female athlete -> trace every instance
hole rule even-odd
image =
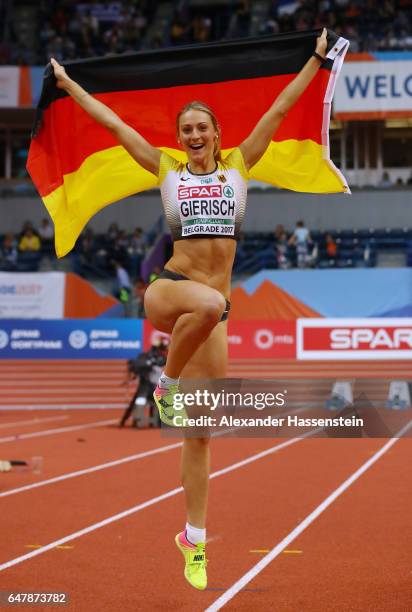
[[[325,28],[318,38],[314,53],[291,83],[282,91],[245,140],[222,160],[220,150],[221,130],[213,111],[203,103],[193,102],[186,105],[177,116],[177,140],[188,157],[188,164],[183,164],[153,146],[109,108],[94,98],[68,76],[62,66],[51,60],[58,87],[63,89],[93,118],[110,131],[140,165],[158,177],[164,209],[174,240],[173,254],[162,273],[148,288],[145,295],[145,309],[148,318],[155,328],[171,334],[167,363],[154,395],[162,421],[170,425],[176,425],[173,397],[178,391],[179,378],[225,378],[227,362],[227,319],[230,303],[231,273],[241,221],[245,212],[248,172],[264,154],[283,118],[311,82],[325,58],[327,43]],[[204,590],[207,584],[205,546],[206,540],[206,517],[209,471],[209,438],[184,438],[181,468],[187,511],[186,529],[174,538],[185,559],[185,577],[192,586]]]

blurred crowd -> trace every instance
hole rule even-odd
[[[292,230],[287,230],[282,224],[278,224],[273,233],[251,232],[241,234],[237,247],[234,269],[235,274],[255,272],[264,269],[271,269],[288,270],[294,268],[304,269],[313,268],[329,269],[327,268],[368,267],[376,265],[376,254],[374,234],[374,230],[334,230],[323,232],[319,230],[309,230],[306,226],[304,220],[298,220]],[[405,250],[405,244],[400,245],[394,241],[393,246]],[[391,239],[388,234],[386,241],[390,247]]]
[[[241,233],[237,246],[234,268],[235,275],[249,274],[262,269],[288,269],[370,267],[377,264],[377,249],[389,250],[406,253],[412,252],[412,228],[402,228],[398,230],[377,230],[373,229],[355,230],[332,230],[325,232],[307,227],[303,219],[299,219],[292,230],[278,224],[273,232],[255,232]],[[158,228],[145,233],[139,226],[129,233],[113,221],[104,233],[96,233],[92,228],[86,228],[77,241],[75,247],[66,259],[64,269],[75,273],[93,282],[99,280],[104,281],[105,291],[111,290],[112,294],[124,304],[127,313],[133,303],[136,316],[144,317],[143,302],[144,294],[148,284],[160,274],[163,262],[171,256],[171,239]],[[24,223],[19,233],[0,236],[0,271],[35,271],[56,268],[53,225],[46,217],[37,229],[29,220]],[[48,261],[48,267],[40,265]]]
[[[24,222],[20,232],[18,234],[8,233],[4,235],[0,241],[0,271],[24,271],[37,270],[42,257],[51,254],[53,250],[54,231],[52,225],[49,220],[46,218],[42,220],[40,227],[36,229],[30,220]]]
[[[78,2],[74,0],[55,0],[39,3],[38,20],[39,44],[36,49],[27,47],[14,36],[12,20],[8,44],[0,43],[0,63],[44,65],[51,55],[61,61],[165,47],[249,36],[251,32],[253,0],[228,0],[219,4],[197,3],[193,7],[189,0],[181,0],[171,3],[172,9],[168,18],[159,18],[158,3],[147,0],[123,0],[115,2]],[[273,0],[267,4],[267,11],[260,24],[257,32],[261,35],[328,27],[351,41],[351,52],[412,49],[412,0],[284,0],[280,2]]]
[[[79,238],[74,248],[73,252],[79,257],[82,264],[90,263],[98,267],[102,270],[113,271],[113,262],[119,262],[127,268],[133,278],[137,278],[140,274],[140,268],[148,246],[149,240],[140,227],[136,227],[130,235],[120,229],[116,223],[112,223],[105,234],[97,234],[90,228],[86,229]],[[31,221],[25,221],[17,234],[7,233],[0,240],[0,265],[3,271],[8,264],[13,271],[13,266],[17,261],[19,253],[45,254],[54,256],[54,227],[48,218],[44,218],[37,229]]]
[[[351,53],[367,51],[392,50],[403,50],[412,49],[411,27],[412,23],[412,0],[303,0],[282,3],[285,8],[280,8],[281,3],[273,0],[271,10],[270,17],[265,24],[263,33],[277,33],[295,30],[300,31],[325,27],[329,28],[350,41],[350,49]],[[288,6],[297,8],[288,12]]]
[[[132,233],[127,233],[114,222],[109,225],[106,232],[97,234],[92,228],[86,228],[79,238],[70,256],[70,269],[80,276],[91,279],[101,278],[111,281],[113,295],[124,302],[128,302],[132,293],[142,303],[146,284],[142,277],[148,282],[154,280],[161,270],[159,266],[152,266],[143,272],[142,264],[155,237],[145,234],[141,227],[136,227]],[[38,271],[43,257],[55,262],[53,225],[48,218],[44,218],[37,229],[31,221],[25,221],[19,234],[5,234],[0,240],[0,271]],[[315,267],[317,246],[303,221],[298,221],[293,232],[287,232],[283,225],[278,225],[270,239],[273,256],[273,266],[281,269]],[[248,259],[247,235],[242,234],[237,249],[235,270],[237,265]],[[336,259],[336,245],[330,235],[325,237],[328,253],[332,259]],[[166,251],[163,258],[167,258]]]
[[[79,238],[70,256],[70,268],[74,273],[89,279],[99,278],[110,282],[113,295],[126,305],[133,298],[137,304],[139,317],[143,315],[143,297],[147,285],[141,277],[142,262],[154,237],[145,234],[139,226],[129,235],[116,224],[112,223],[104,234],[96,234],[91,228],[87,228]],[[53,268],[56,261],[54,247],[54,230],[49,218],[44,218],[37,229],[31,221],[25,221],[19,234],[6,233],[0,240],[0,271],[14,272],[19,271],[33,272],[39,270],[43,259],[51,260]],[[153,267],[147,280],[151,282],[160,272],[160,268]]]

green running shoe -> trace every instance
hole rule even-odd
[[[159,412],[160,419],[165,424],[171,427],[185,427],[185,419],[188,419],[187,414],[184,408],[179,409],[175,407],[174,402],[175,393],[179,393],[179,389],[178,385],[170,385],[168,388],[162,388],[157,386],[153,394],[154,399]],[[175,417],[180,417],[177,422],[174,422]]]
[[[192,544],[187,540],[185,532],[181,532],[175,536],[175,543],[184,556],[185,562],[184,576],[191,586],[200,590],[204,590],[207,586],[207,572],[206,574],[207,561],[205,551],[205,543]]]

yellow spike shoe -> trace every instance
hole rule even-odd
[[[172,385],[164,389],[158,386],[157,386],[153,394],[153,397],[157,407],[161,421],[165,424],[171,427],[184,427],[187,414],[181,402],[175,401],[175,395],[179,393],[179,389],[178,385]],[[181,407],[176,407],[176,404]]]
[[[204,590],[207,586],[207,575],[206,571],[207,561],[205,551],[205,543],[199,543],[194,545],[189,542],[186,537],[185,532],[182,532],[176,535],[175,540],[177,546],[184,556],[185,562],[184,576],[191,586],[200,590]]]

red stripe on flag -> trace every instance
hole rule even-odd
[[[222,149],[238,146],[247,136],[277,96],[296,75],[291,74],[202,85],[183,86],[153,90],[131,91],[100,94],[95,96],[119,114],[123,120],[140,132],[153,146],[176,148],[175,120],[177,112],[190,100],[201,100],[210,105],[217,115],[222,129]],[[71,98],[67,97],[54,102],[44,114],[43,125],[39,135],[31,144],[28,168],[41,195],[48,195],[63,183],[63,176],[78,169],[86,158],[96,152],[118,145],[117,140],[104,128],[91,119]],[[273,140],[280,141],[291,139],[303,140],[310,139],[321,145],[323,102],[330,73],[320,69],[315,78],[281,124]]]

